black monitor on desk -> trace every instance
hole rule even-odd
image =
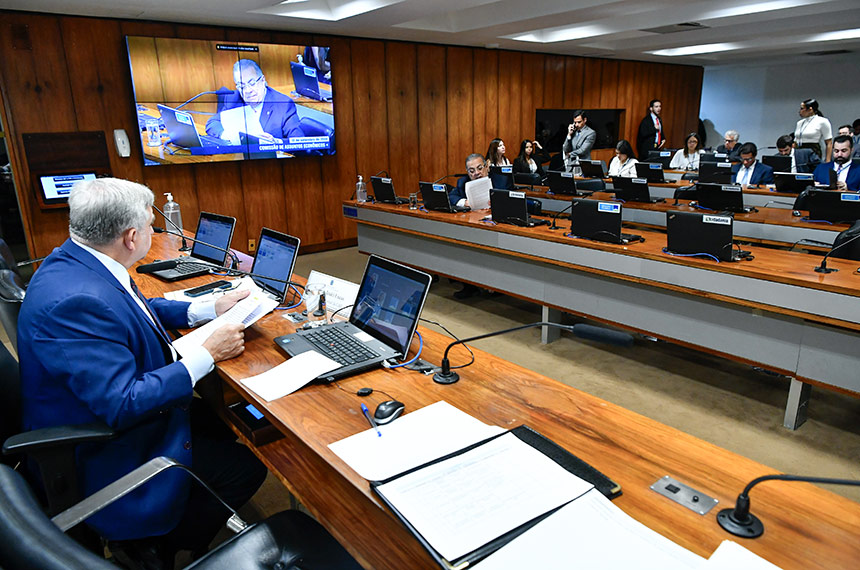
[[[489,169],[489,174],[492,184],[492,188],[508,190],[514,189],[513,167],[509,165],[504,166],[491,166]]]
[[[763,164],[771,167],[776,172],[791,172],[792,157],[784,155],[778,154],[776,155],[765,155],[760,158]]]
[[[730,162],[700,162],[699,173],[699,182],[703,183],[728,184],[732,184],[732,166]]]
[[[601,160],[592,160],[580,159],[578,163],[581,169],[583,177],[588,178],[602,179],[606,177],[606,164]]]
[[[780,172],[778,171],[774,173],[774,180],[776,191],[783,193],[794,193],[798,194],[810,186],[814,186],[814,178],[812,173],[802,173]]]
[[[643,178],[612,177],[613,189],[616,199],[622,200],[626,202],[637,202],[650,203],[654,202],[651,197],[647,180]]]
[[[672,150],[649,150],[646,161],[649,163],[658,163],[662,164],[662,168],[666,170],[670,168],[670,164],[674,153]]]
[[[700,163],[707,162],[711,163],[722,162],[730,162],[730,160],[727,153],[706,152],[701,154],[699,159]]]
[[[547,174],[546,183],[550,191],[556,194],[569,195],[577,195],[577,190],[573,173],[561,171],[549,171]]]
[[[700,207],[718,211],[745,212],[744,205],[742,187],[739,185],[728,185],[708,183],[696,183],[696,190],[697,200]]]
[[[806,193],[805,207],[809,212],[809,220],[819,220],[833,222],[845,222],[852,223],[860,219],[860,193],[817,189],[809,189]]]
[[[638,162],[635,165],[637,177],[647,179],[649,183],[664,183],[665,181],[662,163]]]

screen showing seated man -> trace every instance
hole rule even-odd
[[[149,165],[328,155],[334,154],[334,119],[329,49],[316,46],[230,43],[214,41],[128,36],[127,41],[144,162]]]

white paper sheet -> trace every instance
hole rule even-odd
[[[539,568],[543,570],[568,570],[572,568],[626,569],[647,570],[678,570],[699,569],[705,563],[704,559],[669,540],[630,517],[594,489],[564,507],[476,565],[482,570],[509,570],[513,568]]]
[[[473,210],[480,210],[490,208],[490,192],[492,188],[492,180],[488,177],[484,177],[476,180],[466,182],[465,187],[466,197],[469,203],[469,207]]]
[[[377,488],[444,559],[452,561],[477,549],[522,524],[586,493],[592,485],[569,472],[540,452],[509,433],[466,452],[396,479]],[[522,567],[540,567],[530,564]]]
[[[384,437],[377,437],[376,431],[371,428],[329,445],[329,448],[365,479],[376,481],[383,480],[503,432],[502,428],[485,424],[444,401],[440,401],[406,414],[390,424],[379,426]]]
[[[739,569],[750,570],[780,570],[779,567],[753,553],[737,543],[730,540],[724,540],[704,565],[702,569],[711,570],[735,570]]]
[[[320,375],[340,367],[340,364],[315,351],[308,351],[290,358],[285,362],[261,374],[241,380],[243,384],[268,402],[275,400],[292,393],[301,388]]]
[[[211,335],[214,331],[226,324],[237,324],[241,323],[247,328],[278,306],[279,302],[261,291],[251,294],[234,305],[231,309],[215,319],[183,336],[172,343],[175,349],[181,354],[193,347],[202,345]]]

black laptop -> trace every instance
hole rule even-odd
[[[721,162],[730,162],[730,160],[727,153],[709,152],[705,152],[700,155],[700,165],[704,162],[712,163]]]
[[[845,222],[852,223],[860,219],[860,193],[838,191],[819,189],[810,189],[807,193],[805,205],[809,212],[809,220],[819,220],[833,222]]]
[[[315,67],[306,66],[302,63],[290,62],[291,72],[295,88],[295,92],[299,95],[321,101],[331,101],[331,97],[323,92],[320,87],[320,83],[318,77],[318,71]]]
[[[264,290],[283,303],[288,289],[288,282],[291,278],[300,246],[300,239],[268,228],[263,227],[257,245],[257,249],[251,271],[254,282]]]
[[[590,160],[580,159],[578,163],[581,169],[582,176],[586,178],[593,178],[602,179],[606,177],[606,164],[601,160]]]
[[[703,183],[732,184],[732,166],[730,162],[700,162],[698,181]]]
[[[650,193],[648,182],[646,179],[642,178],[613,177],[612,180],[615,197],[626,202],[638,202],[649,203],[666,202],[663,198],[652,199]]]
[[[663,171],[663,167],[661,163],[641,162],[637,162],[635,165],[637,176],[639,178],[645,178],[650,183],[664,183],[665,179]]]
[[[663,170],[668,170],[674,153],[672,150],[649,150],[646,162],[651,163],[661,163]]]
[[[153,272],[152,274],[166,281],[176,281],[207,274],[224,266],[228,256],[227,250],[230,246],[236,222],[236,218],[207,212],[201,212],[199,216],[195,238],[189,257],[174,258],[181,261],[175,268]]]
[[[638,241],[644,241],[640,235],[622,233],[622,207],[621,203],[586,199],[574,198],[572,202],[571,215],[571,232],[574,236],[599,241],[620,244],[626,244]]]
[[[199,134],[195,125],[192,114],[186,111],[181,111],[158,103],[157,106],[169,135],[170,142],[175,145],[186,148],[201,147],[217,147],[231,145],[228,141],[215,137]]]
[[[546,183],[550,191],[556,194],[582,196],[588,196],[593,193],[589,191],[577,191],[575,180],[573,173],[561,171],[548,171],[546,181]]]
[[[379,366],[387,359],[405,359],[418,323],[431,283],[431,275],[374,255],[370,255],[353,307],[347,321],[337,322],[275,338],[276,345],[291,356],[314,350],[340,363],[341,367],[322,375],[317,379],[329,381]]]
[[[532,218],[528,212],[526,193],[522,191],[492,189],[490,195],[490,203],[492,220],[497,223],[506,223],[524,227],[531,227],[548,224],[547,220]]]
[[[744,206],[743,192],[741,185],[704,183],[696,183],[696,193],[698,205],[703,208],[720,211],[736,212],[743,213],[752,210]]]
[[[800,173],[782,172],[778,171],[774,173],[774,181],[777,192],[798,194],[810,186],[815,186],[813,173]]]
[[[450,212],[466,212],[471,210],[467,207],[459,207],[450,203],[449,197],[450,189],[448,185],[443,183],[419,182],[419,188],[425,208],[431,210]]]
[[[776,172],[791,172],[792,157],[789,155],[776,154],[778,155],[765,155],[761,157],[761,162],[765,165],[769,166]]]
[[[737,261],[744,258],[749,257],[749,252],[736,250],[733,241],[733,220],[732,216],[726,216],[691,212],[669,211],[667,215],[667,253],[692,256],[710,256],[722,261]]]
[[[392,179],[388,177],[371,176],[371,183],[374,193],[374,197],[376,201],[384,203],[397,204],[406,204],[409,200],[406,198],[397,197],[393,185]]]

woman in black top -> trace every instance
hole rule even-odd
[[[526,139],[521,142],[519,155],[515,159],[513,165],[513,171],[517,173],[536,174],[542,177],[546,174],[542,164],[550,158],[537,141],[533,141]]]

